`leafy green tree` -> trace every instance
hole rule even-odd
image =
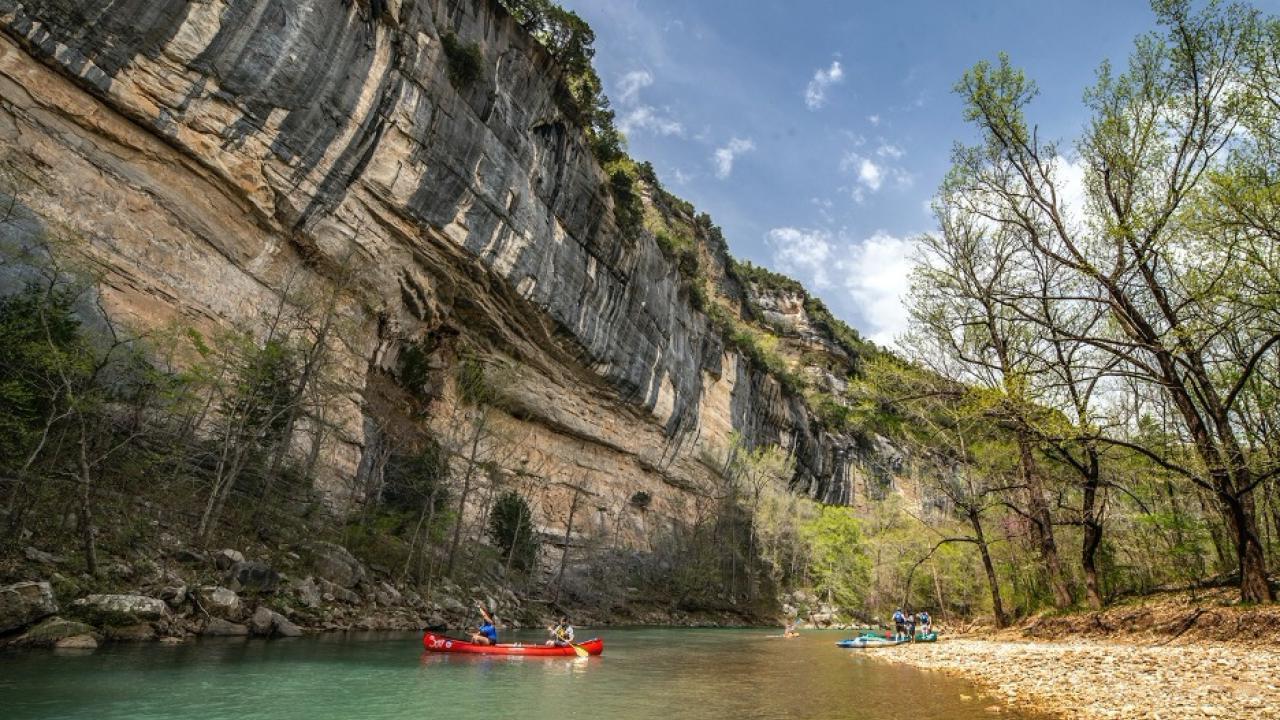
[[[816,517],[802,525],[802,532],[810,547],[810,571],[816,591],[843,607],[859,607],[866,596],[866,590],[871,578],[871,563],[863,548],[863,537],[860,523],[850,508],[835,506],[820,506]]]
[[[1107,358],[1094,372],[1129,389],[1144,407],[1131,412],[1177,418],[1178,441],[1170,447],[1153,447],[1126,437],[1124,424],[1098,440],[1142,454],[1159,467],[1178,474],[1212,496],[1234,542],[1243,601],[1272,600],[1258,518],[1256,490],[1280,476],[1280,460],[1251,428],[1261,428],[1256,401],[1275,386],[1265,377],[1280,355],[1280,339],[1273,301],[1255,302],[1255,293],[1239,291],[1274,276],[1274,237],[1269,230],[1266,177],[1248,157],[1265,157],[1273,142],[1268,117],[1274,93],[1266,80],[1275,22],[1242,5],[1210,4],[1197,12],[1187,0],[1160,0],[1152,4],[1164,34],[1140,37],[1124,72],[1104,64],[1085,99],[1093,116],[1076,149],[1085,173],[1084,200],[1071,206],[1062,149],[1041,139],[1025,115],[1037,89],[1006,57],[974,65],[957,86],[982,142],[958,150],[950,183],[965,201],[965,213],[1021,243],[1013,258],[1019,262],[1050,261],[1079,293],[1055,294],[1050,301],[1096,306],[1107,320],[1079,331],[1043,315],[1029,318],[1042,338],[1046,332],[1087,343]]]
[[[508,491],[499,496],[491,512],[489,534],[492,541],[501,552],[507,568],[526,572],[537,567],[537,560],[540,544],[535,532],[532,513],[527,501],[516,491]]]

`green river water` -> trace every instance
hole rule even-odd
[[[88,654],[49,651],[0,654],[0,718],[118,719],[185,718],[208,720],[270,718],[274,720],[483,718],[704,719],[754,718],[967,720],[992,717],[975,688],[959,680],[874,661],[864,651],[839,649],[832,643],[848,633],[808,632],[794,640],[768,638],[769,630],[609,629],[604,630],[605,654],[588,659],[476,657],[424,654],[418,634],[390,633],[327,635],[284,640],[207,639],[182,645],[113,644]],[[536,639],[537,635],[507,633],[503,640]],[[1005,711],[1000,718],[1029,718]]]

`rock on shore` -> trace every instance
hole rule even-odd
[[[8,632],[56,613],[58,609],[50,584],[46,582],[21,582],[0,588],[0,633]]]
[[[1137,645],[1092,641],[1050,642],[1009,642],[978,640],[947,640],[934,644],[915,644],[880,650],[873,656],[887,661],[959,675],[978,682],[1010,706],[1042,711],[1053,716],[1073,720],[1133,720],[1144,718],[1167,720],[1220,717],[1259,720],[1280,719],[1280,653],[1228,644]]]

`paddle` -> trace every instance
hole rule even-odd
[[[580,658],[584,658],[589,657],[589,652],[584,648],[565,638],[564,634],[558,631],[556,632],[558,640],[565,643],[574,650],[575,654]]]

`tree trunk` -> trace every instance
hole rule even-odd
[[[936,563],[930,560],[931,572],[933,578],[938,611],[944,621],[949,623],[949,616],[944,601],[942,588],[936,566]]]
[[[463,484],[459,499],[457,515],[455,520],[446,569],[445,576],[451,578],[454,572],[456,557],[460,543],[464,521],[466,504],[469,496],[474,462],[469,460],[467,470],[464,474]]]
[[[563,583],[563,578],[567,563],[574,516],[578,497],[578,492],[575,490],[567,520],[563,546],[562,555],[556,580],[556,587],[553,600],[558,602]]]
[[[1097,494],[1099,483],[1099,465],[1096,453],[1091,450],[1083,489],[1082,510],[1083,538],[1081,562],[1084,574],[1086,598],[1090,608],[1099,609],[1104,604],[1096,567],[1096,555],[1102,541],[1103,533],[1103,525],[1097,509]]]
[[[970,509],[967,515],[975,534],[976,541],[984,567],[992,597],[993,610],[998,628],[1006,628],[1009,624],[1009,620],[1004,608],[999,587],[998,580],[978,514]]]
[[[1082,553],[1082,565],[1085,582],[1086,598],[1090,607],[1094,609],[1100,609],[1104,603],[1096,566],[1096,552],[1101,542],[1102,532],[1100,524],[1085,523]]]
[[[476,469],[479,452],[479,445],[484,433],[488,418],[487,411],[481,407],[479,411],[480,415],[472,421],[470,448],[467,459],[467,466],[464,474],[463,485],[459,500],[457,517],[455,523],[447,563],[445,576],[449,577],[453,575],[464,522],[466,504],[470,493],[472,477]]]
[[[1025,437],[1018,437],[1020,467],[1029,497],[1030,511],[1042,561],[1046,570],[1048,582],[1054,598],[1053,602],[1056,608],[1069,607],[1073,601],[1070,588],[1064,576],[1059,555],[1057,550],[1051,513],[1044,495],[1044,491],[1038,469],[1035,464],[1030,445]]]
[[[1253,497],[1251,493],[1239,498],[1223,492],[1219,499],[1227,509],[1227,522],[1235,540],[1237,555],[1237,565],[1240,576],[1242,602],[1253,603],[1271,602],[1275,599],[1268,580],[1263,547],[1259,538]]]
[[[98,576],[98,565],[96,555],[96,538],[97,530],[93,522],[92,510],[93,482],[91,466],[88,457],[88,430],[83,417],[81,417],[78,445],[78,462],[80,474],[79,521],[86,572],[92,577]]]

